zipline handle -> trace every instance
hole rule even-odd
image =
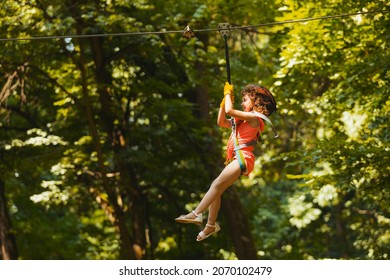
[[[190,27],[191,26],[187,25],[184,30],[183,33],[183,37],[188,38],[194,38],[195,36],[195,35],[193,31]]]
[[[223,36],[224,40],[225,51],[226,67],[227,77],[227,81],[231,84],[230,64],[229,57],[229,53],[227,39],[228,34],[229,36],[230,28],[230,24],[228,23],[219,23],[218,26],[219,33]]]

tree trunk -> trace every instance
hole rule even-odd
[[[348,241],[346,233],[345,224],[343,217],[344,204],[345,202],[344,201],[334,206],[335,229],[336,240],[333,241],[338,244],[338,250],[341,255],[337,257],[348,259],[349,252],[348,251]]]
[[[113,198],[111,202],[118,213],[116,214],[119,232],[121,240],[121,258],[127,258],[143,259],[146,253],[145,218],[144,210],[145,206],[142,192],[138,186],[138,182],[136,176],[131,176],[132,171],[132,167],[127,164],[121,155],[128,145],[123,132],[123,127],[126,122],[124,121],[120,124],[114,125],[114,120],[123,118],[121,116],[117,116],[112,106],[111,95],[112,79],[108,68],[103,48],[104,38],[91,38],[91,46],[95,67],[95,78],[99,95],[100,104],[102,109],[100,114],[103,127],[107,133],[111,146],[114,152],[115,164],[115,168],[120,172],[120,182],[122,193],[127,195],[126,200],[130,208],[125,214],[123,205],[119,206],[117,202],[118,194],[113,194]],[[131,224],[131,234],[130,232],[128,224]],[[107,189],[107,193],[115,191]],[[113,188],[108,185],[107,188]],[[130,216],[130,221],[127,220]]]
[[[246,215],[236,189],[234,185],[226,190],[223,196],[221,208],[225,217],[228,222],[228,230],[233,241],[236,252],[238,259],[249,260],[253,260],[257,259],[257,251],[252,237],[248,219]]]
[[[134,173],[132,166],[126,171],[130,173],[131,180],[131,184],[129,184],[128,192],[129,200],[129,212],[131,216],[132,228],[133,240],[132,249],[135,255],[136,259],[141,259],[145,258],[146,252],[146,238],[147,240],[146,231],[146,222],[147,217],[145,209],[146,202],[145,197],[140,186],[139,185],[137,177]]]
[[[14,260],[18,258],[18,254],[16,246],[15,238],[11,230],[11,224],[7,208],[5,193],[5,186],[4,182],[0,179],[0,237],[1,255],[2,259],[7,260]]]

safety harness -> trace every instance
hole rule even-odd
[[[243,174],[246,170],[246,166],[244,156],[241,150],[243,148],[251,146],[255,146],[258,141],[258,139],[253,140],[249,142],[241,144],[239,144],[238,139],[238,126],[241,122],[237,124],[234,118],[231,118],[230,121],[231,121],[232,129],[232,134],[234,138],[234,152],[239,163],[240,168],[241,170],[241,174]],[[271,125],[271,127],[273,130],[274,134],[274,138],[278,138],[278,134],[274,126],[268,117],[263,114],[256,112],[254,112],[254,114],[264,120]]]

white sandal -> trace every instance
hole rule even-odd
[[[188,218],[184,217],[187,215],[182,215],[174,220],[177,222],[182,223],[191,223],[199,225],[202,225],[203,223],[203,217],[202,213],[197,214],[195,211],[190,212],[195,215],[195,218]]]
[[[221,229],[218,223],[215,223],[215,225],[207,224],[206,223],[206,227],[213,228],[214,228],[214,231],[213,231],[206,235],[203,230],[200,233],[199,231],[198,238],[197,237],[196,241],[202,241],[212,235],[220,231]]]

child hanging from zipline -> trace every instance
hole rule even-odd
[[[205,228],[199,233],[196,240],[201,241],[220,230],[220,226],[216,221],[221,204],[221,196],[225,190],[235,182],[242,174],[247,176],[253,171],[255,158],[253,151],[258,138],[265,126],[263,120],[265,120],[270,123],[277,137],[276,131],[267,117],[271,115],[276,109],[276,103],[274,97],[268,89],[260,85],[253,84],[246,86],[242,92],[242,101],[241,105],[243,110],[234,109],[233,102],[233,86],[226,82],[224,89],[224,96],[219,110],[217,123],[219,127],[232,128],[232,132],[227,145],[227,159],[225,167],[217,178],[212,183],[209,189],[195,209],[190,213],[186,215],[182,215],[174,220],[180,223],[191,223],[201,225],[203,224],[203,212],[209,209],[209,214]],[[226,119],[226,114],[233,119]]]

